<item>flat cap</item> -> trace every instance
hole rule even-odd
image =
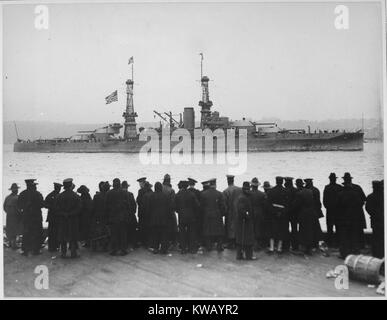
[[[137,178],[137,182],[142,182],[146,181],[146,177],[142,177],[138,179]]]

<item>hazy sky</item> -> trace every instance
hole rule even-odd
[[[135,109],[139,115],[138,121],[154,121],[152,110],[180,112],[185,107],[194,107],[199,118],[198,102],[201,98],[200,79],[200,52],[204,52],[204,73],[210,77],[210,97],[214,104],[213,109],[233,119],[244,117],[259,119],[263,117],[277,117],[284,120],[309,119],[313,120],[349,118],[378,117],[381,103],[382,52],[381,5],[377,3],[346,3],[349,10],[349,30],[336,30],[334,8],[338,3],[305,3],[285,4],[252,3],[236,4],[226,3],[202,4],[49,4],[49,30],[37,30],[34,26],[34,5],[5,5],[3,9],[3,48],[4,120],[44,120],[89,123],[122,122],[121,116],[125,106],[125,81],[130,75],[129,58],[134,55],[135,81]],[[119,93],[119,101],[106,106],[104,97],[117,89]]]

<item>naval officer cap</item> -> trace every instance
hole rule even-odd
[[[215,185],[216,183],[216,178],[213,178],[208,181],[210,185]]]
[[[210,184],[209,180],[207,180],[200,183],[204,186],[209,186]]]
[[[61,187],[64,186],[60,183],[54,182],[54,187]]]
[[[25,182],[27,184],[33,184],[37,185],[39,183],[35,182],[37,180],[35,179],[26,179]]]
[[[189,185],[194,185],[198,182],[194,179],[189,177],[187,180]]]
[[[146,181],[146,177],[142,177],[138,179],[137,178],[137,182],[142,182]]]
[[[63,180],[63,184],[68,184],[73,183],[73,179],[71,178],[67,178]]]

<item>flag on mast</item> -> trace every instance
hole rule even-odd
[[[129,60],[128,65],[129,63],[129,65],[134,63],[134,60],[133,55]]]
[[[118,101],[118,97],[117,90],[115,91],[105,98],[106,102],[106,104],[109,104],[115,101]]]

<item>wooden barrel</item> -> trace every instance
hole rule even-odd
[[[348,255],[345,260],[345,264],[348,268],[349,273],[349,277],[353,279],[364,281],[371,284],[376,284],[380,283],[380,269],[383,263],[384,263],[384,259],[379,259],[371,256],[359,255]]]

